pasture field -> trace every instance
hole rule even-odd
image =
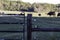
[[[33,17],[49,17],[51,16],[47,15],[48,12],[36,13],[38,12],[25,12],[24,11],[26,17],[27,15],[28,14],[32,14]],[[21,11],[1,11],[0,9],[1,14],[3,12],[6,14],[17,14],[24,13]],[[40,14],[41,14],[41,16],[37,15]],[[56,18],[56,15],[55,16]],[[53,16],[52,15],[52,17],[53,17]]]

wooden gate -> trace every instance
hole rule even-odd
[[[32,40],[32,32],[60,32],[60,28],[32,28],[32,14],[28,14],[27,19],[27,40]]]

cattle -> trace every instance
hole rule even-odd
[[[47,14],[47,15],[51,16],[51,15],[55,16],[55,12],[52,12],[52,11]]]
[[[4,12],[2,12],[2,15],[4,15]]]
[[[4,15],[4,12],[0,12],[0,15]]]
[[[37,14],[40,16],[41,16],[41,14]]]
[[[57,16],[60,16],[60,13],[58,13]]]

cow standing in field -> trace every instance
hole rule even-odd
[[[41,16],[41,14],[38,14],[38,16]]]
[[[58,13],[57,16],[60,16],[60,13]]]
[[[55,12],[50,12],[46,15],[53,16],[51,15],[55,16]]]

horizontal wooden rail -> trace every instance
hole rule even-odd
[[[19,32],[23,33],[25,31],[0,31],[1,32],[13,33],[21,33]]]
[[[6,40],[22,40],[20,39],[3,39]]]
[[[60,28],[32,28],[32,32],[38,31],[37,32],[39,31],[46,32],[60,32]]]

